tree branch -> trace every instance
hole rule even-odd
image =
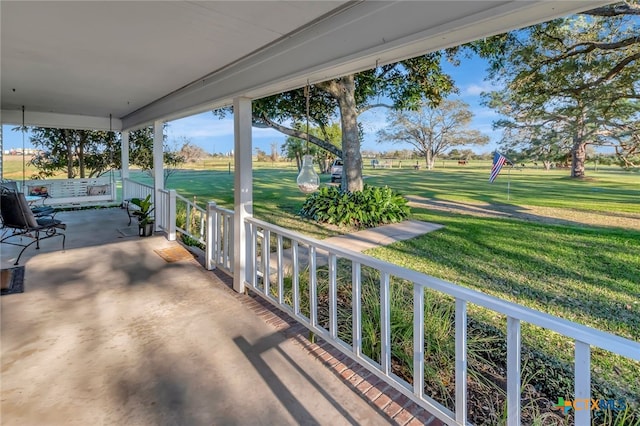
[[[588,53],[597,49],[600,50],[614,50],[630,46],[640,42],[640,36],[635,36],[614,42],[583,42],[575,44],[571,46],[567,46],[567,51],[560,55],[552,57],[545,61],[544,62],[545,64],[556,63],[571,57]],[[548,37],[552,38],[549,34]]]
[[[287,127],[273,121],[263,114],[262,116],[257,117],[253,116],[253,126],[260,128],[272,128],[286,135],[298,138],[303,140],[307,140],[307,135],[309,139],[309,142],[321,148],[330,152],[336,156],[342,158],[342,151],[332,144],[305,132]]]
[[[592,82],[586,84],[577,88],[576,90],[581,91],[591,87],[597,86],[602,83],[612,78],[620,72],[630,63],[636,60],[640,59],[640,52],[635,54],[627,57],[614,66],[607,74]]]

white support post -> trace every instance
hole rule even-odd
[[[129,131],[121,131],[121,168],[122,190],[122,197],[121,206],[125,208],[125,200],[132,198],[127,180],[128,180],[130,176],[129,167],[130,158],[129,153],[129,138],[130,134]]]
[[[130,162],[129,153],[129,131],[122,131],[121,134],[121,177],[123,180],[129,178],[129,160]]]
[[[167,237],[169,241],[175,241],[177,232],[176,231],[176,198],[177,194],[175,190],[171,189],[173,190],[169,190],[168,220],[168,224],[166,224],[167,228]]]
[[[4,168],[3,164],[4,160],[4,156],[3,137],[2,128],[2,124],[0,121],[0,179],[4,179]]]
[[[252,132],[251,99],[242,97],[233,100],[234,119],[234,241],[233,289],[238,292],[243,292],[246,279],[247,243],[246,236],[245,219],[252,216],[253,209],[252,178]]]
[[[163,144],[164,140],[163,131],[163,121],[154,121],[154,128],[153,151],[153,166],[154,188],[154,194],[153,198],[154,206],[159,198],[160,200],[159,190],[164,188],[163,152]],[[160,225],[158,220],[155,220],[154,231],[158,231]],[[157,204],[155,209],[158,209]]]

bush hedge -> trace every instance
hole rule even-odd
[[[300,212],[301,216],[325,223],[341,226],[350,226],[358,228],[368,228],[390,223],[400,222],[406,219],[410,213],[408,201],[404,196],[388,187],[373,187],[366,184],[362,191],[346,192],[335,186],[324,187],[309,196],[304,203]]]

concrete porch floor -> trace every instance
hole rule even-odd
[[[158,235],[150,238],[126,237],[117,230],[126,227],[128,217],[120,208],[61,212],[57,217],[68,224],[66,252],[62,252],[59,238],[43,241],[41,250],[27,249],[20,263],[25,266],[25,292],[1,297],[1,356],[2,380],[1,421],[3,425],[81,425],[92,424],[161,425],[412,424],[436,424],[432,417],[397,394],[385,395],[386,385],[367,378],[368,372],[343,364],[327,345],[311,344],[279,317],[250,297],[235,293],[219,278],[224,274],[207,271],[194,259],[168,263],[153,251],[178,244]],[[2,246],[2,268],[12,267],[16,248]]]

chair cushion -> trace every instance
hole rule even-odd
[[[37,222],[29,206],[23,193],[11,192],[7,191],[2,193],[0,206],[4,225],[10,227],[22,229],[33,228],[37,228],[40,226]]]
[[[49,185],[30,185],[26,187],[28,188],[27,194],[31,196],[39,196],[48,197],[49,195]]]
[[[110,193],[110,185],[106,184],[104,185],[91,185],[87,186],[87,195],[90,196],[106,195]]]

